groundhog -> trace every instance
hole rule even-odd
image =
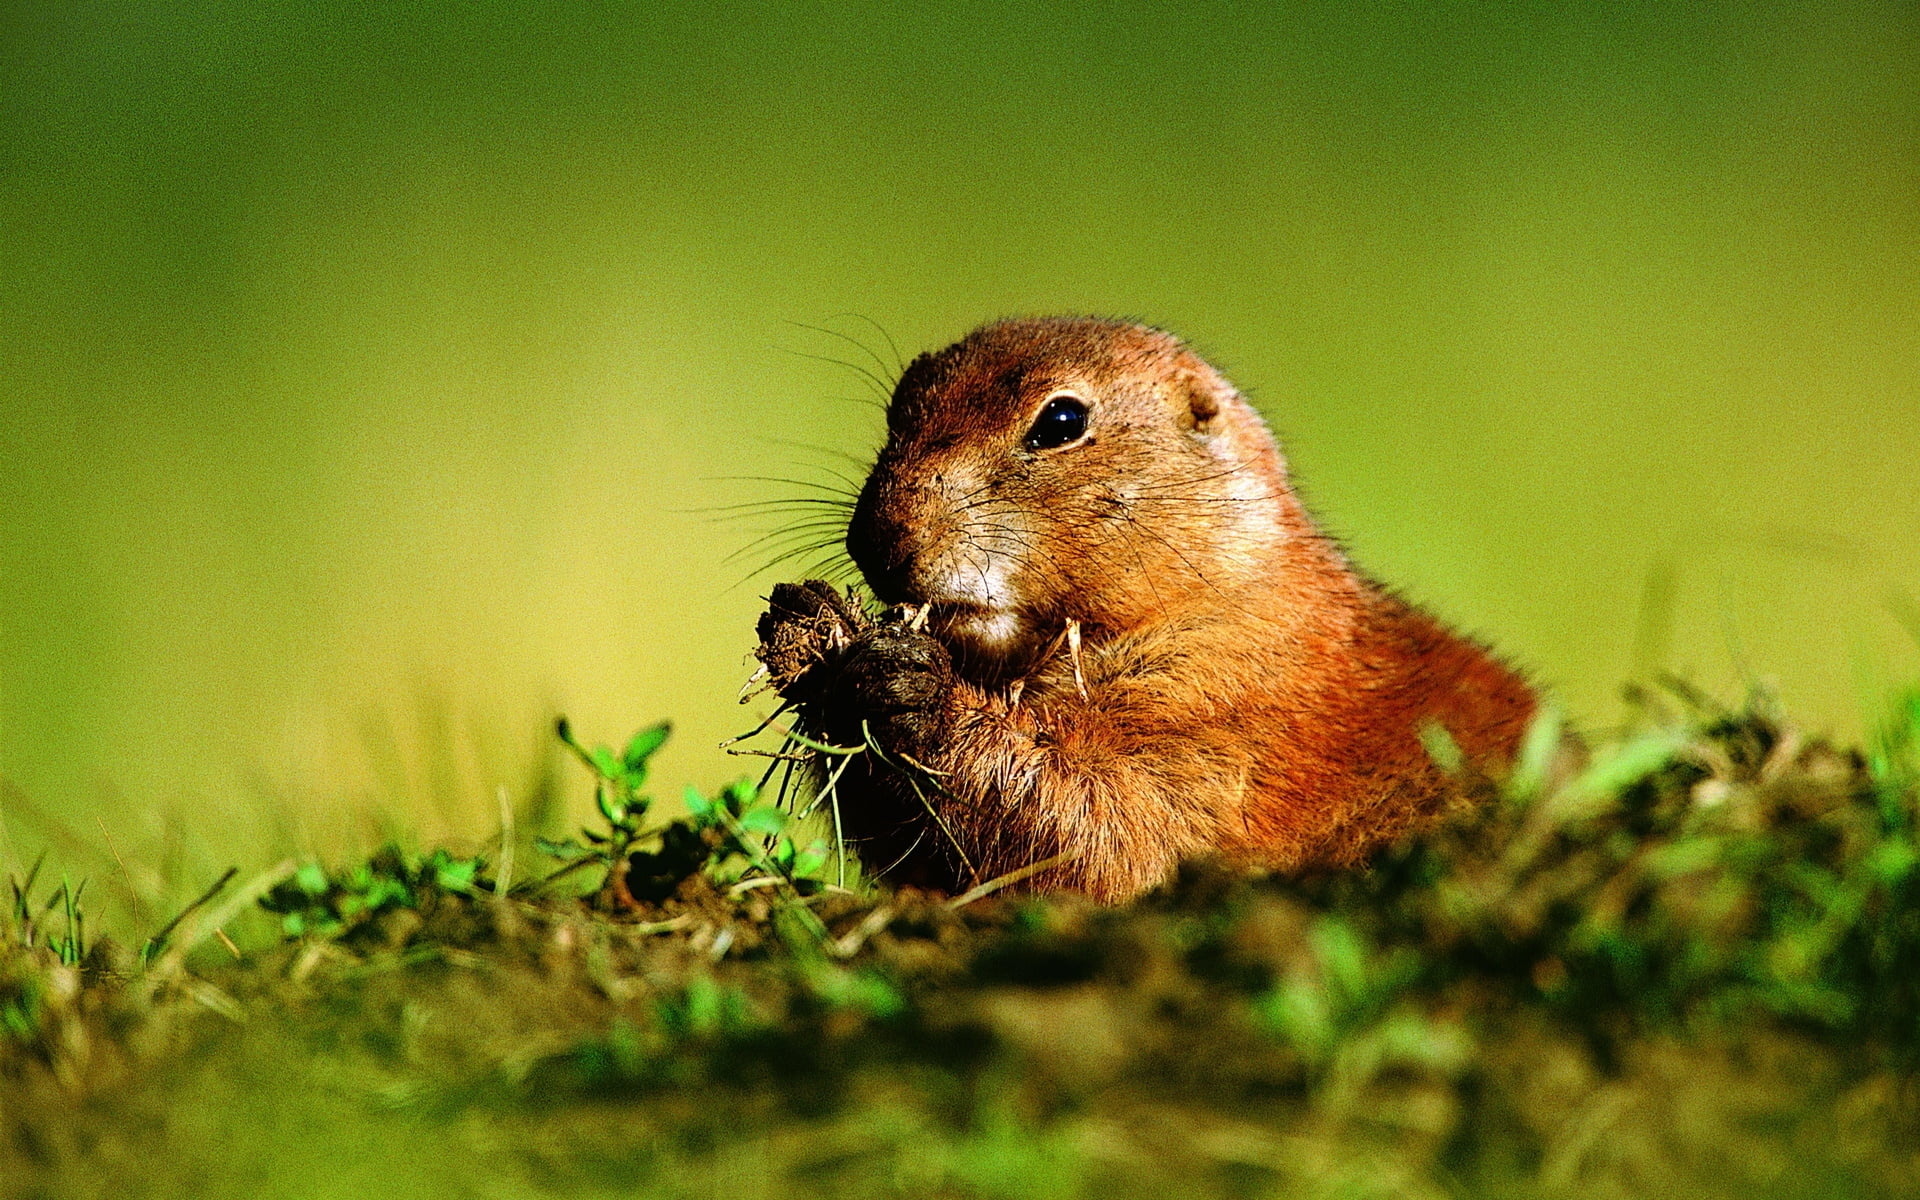
[[[1229,381],[1171,334],[1143,325],[1079,317],[994,322],[906,367],[887,406],[887,437],[852,511],[844,544],[886,612],[875,619],[855,600],[818,581],[777,586],[759,626],[761,660],[806,738],[844,751],[820,756],[818,770],[846,835],[871,871],[897,882],[954,891],[1028,870],[1020,886],[1122,901],[1165,880],[1182,859],[1206,854],[1277,870],[1351,866],[1433,816],[1454,787],[1433,754],[1471,773],[1496,774],[1510,762],[1537,705],[1533,689],[1513,668],[1360,573],[1306,513],[1267,425]]]

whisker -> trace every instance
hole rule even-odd
[[[754,439],[758,443],[789,449],[797,449],[820,454],[841,460],[855,469],[864,473],[871,465],[869,460],[840,449],[794,439],[762,436]]]
[[[809,555],[837,553],[839,538],[824,530],[804,535],[798,534],[777,540],[768,540],[757,546],[744,547],[729,554],[724,561],[728,566],[751,557],[759,559],[764,555],[769,555],[763,561],[763,570]]]
[[[876,331],[887,344],[896,362],[893,369],[896,374],[904,374],[907,365],[897,343],[888,330],[876,320],[866,314],[857,312],[847,312],[833,315],[830,319],[845,317],[861,321]]]
[[[851,565],[836,553],[822,550],[818,558],[810,560],[805,559],[808,549],[803,547],[778,556],[773,560],[738,577],[721,590],[723,594],[734,592],[787,562],[800,561],[801,567],[795,572],[799,577],[820,579],[840,586],[859,581],[848,574]]]
[[[826,512],[851,512],[855,507],[854,500],[841,498],[798,497],[706,506],[676,511],[692,514],[718,516],[729,519],[781,514],[785,510],[798,515]]]
[[[759,560],[768,555],[785,555],[791,553],[837,553],[841,540],[841,534],[836,528],[804,531],[790,531],[781,536],[770,536],[759,539],[753,544],[733,550],[722,559],[723,565],[729,565],[750,559]],[[771,566],[780,561],[776,556],[765,565]]]
[[[764,476],[713,476],[704,478],[703,482],[745,482],[765,484],[775,484],[810,489],[835,495],[857,498],[859,488],[855,487],[845,489],[833,487],[816,481],[802,480],[784,477]]]
[[[868,461],[849,455],[843,455],[856,474],[849,474],[839,466],[811,464],[811,468],[842,485],[836,491],[844,490],[847,495],[856,495],[863,489],[865,477],[871,465]],[[762,482],[795,483],[799,481],[753,476],[722,476],[718,477],[705,477],[705,481]],[[815,480],[811,486],[820,486]]]
[[[787,324],[835,338],[854,347],[872,359],[881,372],[898,372],[898,368],[889,368],[886,362],[866,344],[847,334],[827,327],[789,320]],[[892,388],[889,384],[887,390],[890,395]],[[897,347],[895,351],[897,358]]]
[[[828,364],[840,366],[856,373],[877,391],[878,399],[878,406],[884,408],[886,402],[891,396],[892,387],[888,382],[868,368],[857,363],[827,355],[818,354],[783,347],[784,352],[800,357]],[[869,400],[862,403],[874,403]]]
[[[781,553],[764,565],[769,568],[795,555],[818,553],[834,549],[840,543],[838,535],[822,536],[830,531],[778,531],[730,552],[721,561],[723,565],[731,565],[757,552],[778,549]]]

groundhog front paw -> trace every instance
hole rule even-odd
[[[872,628],[873,621],[859,604],[824,581],[812,580],[797,584],[776,584],[756,628],[760,642],[755,654],[767,669],[769,683],[781,697],[805,704],[817,700],[823,690],[825,673],[861,635]]]
[[[929,635],[894,622],[871,630],[851,645],[837,667],[828,697],[829,729],[843,744],[858,745],[870,733],[884,750],[922,758],[945,732],[954,678],[951,657],[946,647]]]

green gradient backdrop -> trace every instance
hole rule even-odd
[[[1840,732],[1857,726],[1860,690],[1916,670],[1891,597],[1920,593],[1920,50],[1915,5],[1044,7],[385,6],[7,3],[0,54],[0,772],[13,782],[11,842],[37,840],[24,799],[85,831],[96,812],[136,845],[178,812],[222,854],[257,836],[329,844],[367,807],[394,804],[429,837],[490,831],[498,785],[520,792],[555,708],[607,739],[661,714],[681,722],[663,769],[673,784],[733,774],[714,743],[747,723],[734,701],[766,576],[721,561],[755,534],[695,510],[788,491],[726,476],[822,476],[835,460],[782,439],[865,455],[878,427],[854,373],[803,356],[850,353],[810,323],[879,341],[848,312],[872,317],[911,352],[1000,314],[1070,310],[1146,317],[1191,337],[1265,407],[1318,510],[1369,567],[1534,668],[1591,724],[1615,719],[1620,682],[1659,663],[1729,691],[1751,676],[1776,680],[1792,710]],[[1671,578],[1671,628],[1638,635],[1643,593]]]

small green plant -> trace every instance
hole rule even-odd
[[[46,859],[43,852],[23,879],[10,873],[7,880],[10,897],[4,916],[0,916],[0,977],[0,1068],[4,1067],[5,1052],[9,1047],[24,1048],[46,1059],[62,1054],[53,1033],[60,1011],[68,1007],[82,978],[81,969],[90,952],[85,913],[81,905],[85,881],[76,887],[66,877],[42,899],[34,894]]]
[[[617,754],[607,745],[586,746],[576,739],[565,717],[556,722],[556,734],[593,775],[596,807],[606,823],[605,831],[583,828],[580,839],[539,840],[541,851],[568,864],[547,880],[593,865],[606,871],[599,895],[609,907],[629,910],[670,897],[687,880],[699,874],[720,887],[751,887],[758,878],[800,897],[818,892],[829,854],[818,840],[802,846],[794,835],[792,816],[783,809],[763,801],[758,788],[744,780],[729,783],[711,797],[690,786],[683,795],[686,816],[650,826],[646,819],[654,802],[645,792],[650,760],[666,741],[671,727],[664,722],[638,731]]]
[[[19,978],[0,978],[0,1036],[28,1044],[38,1037],[42,1028],[44,1011],[44,984],[37,976],[22,974]]]
[[[1319,915],[1307,927],[1301,968],[1283,974],[1269,991],[1255,999],[1255,1007],[1265,1026],[1315,1063],[1329,1058],[1346,1039],[1380,1021],[1418,979],[1422,965],[1416,951],[1402,946],[1383,953],[1369,944],[1363,933],[1335,913]]]
[[[697,975],[656,997],[650,1009],[637,1021],[625,1015],[615,1017],[606,1028],[581,1038],[570,1049],[547,1060],[546,1069],[559,1073],[543,1082],[549,1087],[558,1082],[589,1093],[630,1092],[692,1082],[708,1069],[708,1058],[725,1052],[722,1048],[776,1028],[755,1007],[746,993],[736,985],[722,983],[707,975]]]
[[[44,945],[62,965],[78,965],[87,954],[86,921],[81,899],[87,885],[84,879],[77,888],[65,876],[43,903],[33,901],[32,894],[45,860],[43,853],[22,881],[10,875],[8,882],[11,893],[10,910],[13,937],[26,949]],[[57,932],[51,925],[57,909],[63,922]]]
[[[389,844],[364,862],[332,873],[316,863],[303,864],[291,877],[271,890],[259,902],[263,908],[280,916],[282,933],[289,938],[308,936],[336,938],[352,933],[382,915],[398,909],[419,909],[428,898],[440,895],[472,896],[483,881],[484,860],[476,857],[461,858],[439,848],[426,855],[410,855]]]
[[[606,746],[585,747],[574,737],[569,721],[563,716],[556,721],[556,735],[594,775],[595,804],[607,825],[607,833],[586,829],[581,832],[589,845],[583,846],[574,839],[540,842],[541,850],[566,860],[602,860],[610,866],[626,860],[638,842],[650,835],[643,822],[653,801],[642,791],[648,779],[650,758],[666,743],[672,728],[666,721],[643,729],[633,735],[619,755]]]
[[[1920,686],[1905,690],[1898,696],[1881,722],[1867,755],[1868,768],[1877,788],[1883,820],[1889,832],[1912,829],[1920,819],[1908,797],[1920,786]]]

